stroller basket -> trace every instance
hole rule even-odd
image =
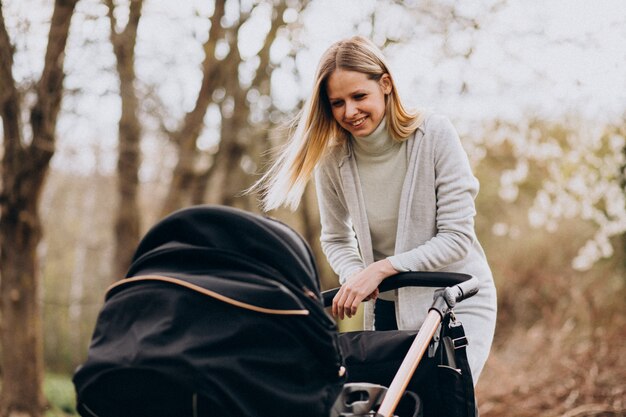
[[[397,382],[392,373],[379,380],[362,373],[368,388],[378,390],[378,397],[351,384],[350,375],[358,376],[376,361],[387,361],[391,370],[407,368],[403,364],[417,339],[414,332],[365,332],[338,335],[335,323],[325,311],[324,302],[332,299],[332,292],[322,295],[312,253],[305,241],[292,229],[276,220],[232,208],[219,206],[196,206],[173,213],[150,229],[138,246],[126,278],[109,288],[97,321],[86,360],[77,370],[73,379],[77,395],[77,409],[81,416],[181,417],[185,416],[242,417],[314,417],[370,415],[392,416],[398,403],[390,394],[399,397],[421,371],[411,364],[408,381]],[[421,275],[420,286],[430,279],[436,287],[454,286],[433,307],[439,321],[459,298],[471,293],[468,277],[458,274],[429,275]],[[384,285],[412,285],[418,273],[386,279]],[[345,404],[352,404],[352,411],[338,410]],[[366,394],[370,405],[361,404]]]

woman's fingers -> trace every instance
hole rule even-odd
[[[343,286],[337,293],[333,299],[331,311],[334,317],[338,317],[339,313],[339,306],[340,300],[342,296],[342,292]]]
[[[359,304],[363,301],[363,297],[353,290],[352,290],[344,284],[337,293],[333,300],[331,312],[332,312],[333,316],[343,319],[347,316],[349,318],[355,315],[358,309]]]
[[[355,315],[359,304],[361,300],[360,300],[356,297],[354,293],[349,293],[344,304],[344,314],[348,316],[350,318],[354,315]]]
[[[355,301],[354,295],[346,291],[345,290],[339,299],[338,298],[337,305],[337,317],[343,320],[346,316],[350,317],[354,314],[350,311],[352,311],[352,306]],[[358,307],[358,302],[357,305]]]
[[[372,266],[358,272],[350,277],[341,287],[333,300],[332,311],[333,316],[338,317],[343,320],[345,316],[351,317],[355,315],[361,302],[365,300],[376,299],[378,295],[378,286],[384,277],[377,273],[378,262],[372,265]]]
[[[333,300],[332,311],[333,316],[337,317],[340,319],[344,319],[345,313],[345,308],[347,300],[347,292],[344,285],[342,286],[336,295]]]

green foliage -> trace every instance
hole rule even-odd
[[[57,374],[49,374],[51,373],[45,375],[44,386],[44,390],[45,396],[48,402],[48,407],[45,414],[46,417],[62,417],[77,416],[75,408],[75,391],[70,377],[68,376]]]

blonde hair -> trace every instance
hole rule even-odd
[[[349,141],[350,134],[339,125],[333,117],[326,90],[326,85],[329,77],[337,69],[360,72],[367,75],[369,79],[377,81],[385,74],[389,75],[392,88],[386,99],[385,115],[389,134],[394,140],[401,141],[409,137],[422,123],[423,115],[418,112],[409,112],[403,106],[382,52],[369,39],[358,36],[334,43],[322,56],[317,69],[313,91],[295,120],[293,133],[270,168],[251,189],[262,189],[262,208],[268,211],[284,205],[293,210],[297,208],[307,183],[317,165],[331,147]]]

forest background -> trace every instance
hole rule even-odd
[[[619,0],[586,1],[484,0],[474,2],[436,1],[229,0],[173,2],[162,0],[4,0],[0,2],[0,182],[0,355],[0,417],[72,414],[72,397],[59,410],[52,399],[84,358],[106,287],[123,276],[139,237],[163,215],[192,204],[224,204],[259,212],[256,196],[240,195],[267,166],[269,153],[285,140],[285,124],[294,117],[311,88],[317,59],[333,41],[357,34],[369,37],[384,50],[406,104],[446,114],[456,125],[482,187],[477,200],[476,229],[493,269],[499,296],[499,315],[494,349],[477,388],[481,416],[626,416],[626,273],[626,3]],[[324,289],[338,285],[319,248],[319,222],[314,190],[310,186],[297,212],[272,212],[302,233],[315,250]],[[359,325],[350,321],[339,325],[345,330]]]

